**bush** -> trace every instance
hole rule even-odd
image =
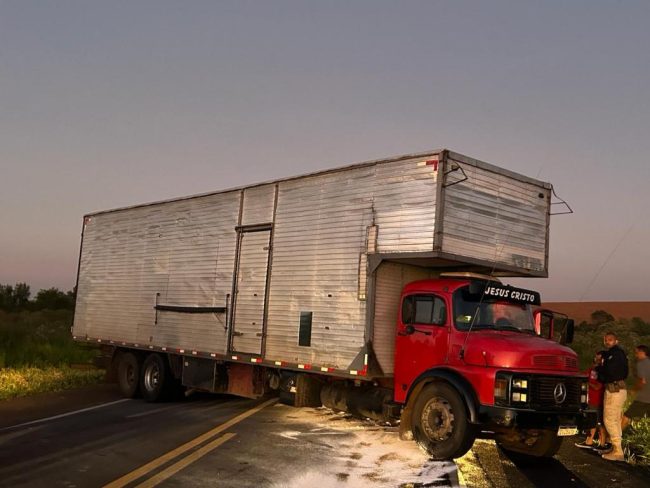
[[[44,310],[32,312],[25,311],[19,312],[5,312],[0,310],[0,367],[36,366],[40,367],[90,362],[96,354],[95,350],[79,345],[72,340],[70,329],[72,322],[72,310]]]
[[[624,445],[628,460],[641,464],[650,465],[650,418],[646,417],[637,421],[633,421],[631,426],[624,432]]]

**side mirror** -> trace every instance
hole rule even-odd
[[[573,319],[568,319],[565,328],[564,334],[563,334],[561,343],[564,344],[570,344],[572,343],[574,338],[574,334],[575,324]]]

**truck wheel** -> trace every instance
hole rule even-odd
[[[470,449],[475,439],[475,429],[468,421],[466,407],[461,397],[453,387],[443,383],[433,383],[424,387],[414,404],[412,422],[412,429],[414,438],[421,448],[435,460],[445,460],[461,457]]]
[[[558,452],[562,445],[563,437],[558,437],[554,431],[545,431],[538,437],[536,442],[530,446],[522,442],[515,444],[507,442],[503,442],[497,439],[497,444],[510,458],[515,463],[521,466],[539,464],[544,461],[548,461]]]
[[[281,403],[296,407],[318,407],[322,406],[320,395],[322,384],[320,380],[311,375],[303,374],[299,374],[286,377],[280,390],[279,399]],[[290,391],[294,388],[294,392]]]
[[[319,380],[311,375],[303,374],[299,374],[296,378],[296,388],[295,401],[294,405],[297,407],[318,407],[322,406],[320,395],[322,384]]]
[[[147,356],[142,367],[140,382],[140,390],[144,399],[148,402],[157,402],[165,400],[168,396],[171,382],[171,375],[165,363],[164,358],[158,354],[154,353]]]
[[[139,392],[140,370],[140,363],[136,355],[130,352],[124,352],[119,354],[117,361],[118,361],[117,368],[118,383],[120,391],[125,398],[134,398],[138,396]]]

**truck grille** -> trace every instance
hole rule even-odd
[[[566,356],[540,355],[533,356],[533,366],[542,369],[551,369],[555,370],[558,369],[577,370],[578,366],[577,359],[572,357]]]
[[[531,377],[531,402],[532,406],[548,409],[561,409],[574,408],[576,409],[580,407],[581,388],[581,379],[577,378],[555,377]],[[566,389],[566,397],[562,403],[557,403],[555,396],[555,391],[558,384],[563,384]]]

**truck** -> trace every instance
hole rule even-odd
[[[72,332],[75,341],[100,346],[125,398],[141,396],[147,401],[161,401],[188,389],[256,398],[277,394],[283,402],[299,407],[324,406],[398,424],[401,439],[413,439],[434,459],[450,459],[465,455],[477,437],[493,437],[502,448],[526,457],[551,457],[557,452],[563,438],[593,424],[593,413],[587,410],[587,378],[579,372],[577,356],[567,345],[573,337],[573,322],[542,307],[540,293],[502,283],[504,277],[547,277],[553,185],[445,149],[388,158],[232,189],[84,215],[77,278],[77,293]]]

